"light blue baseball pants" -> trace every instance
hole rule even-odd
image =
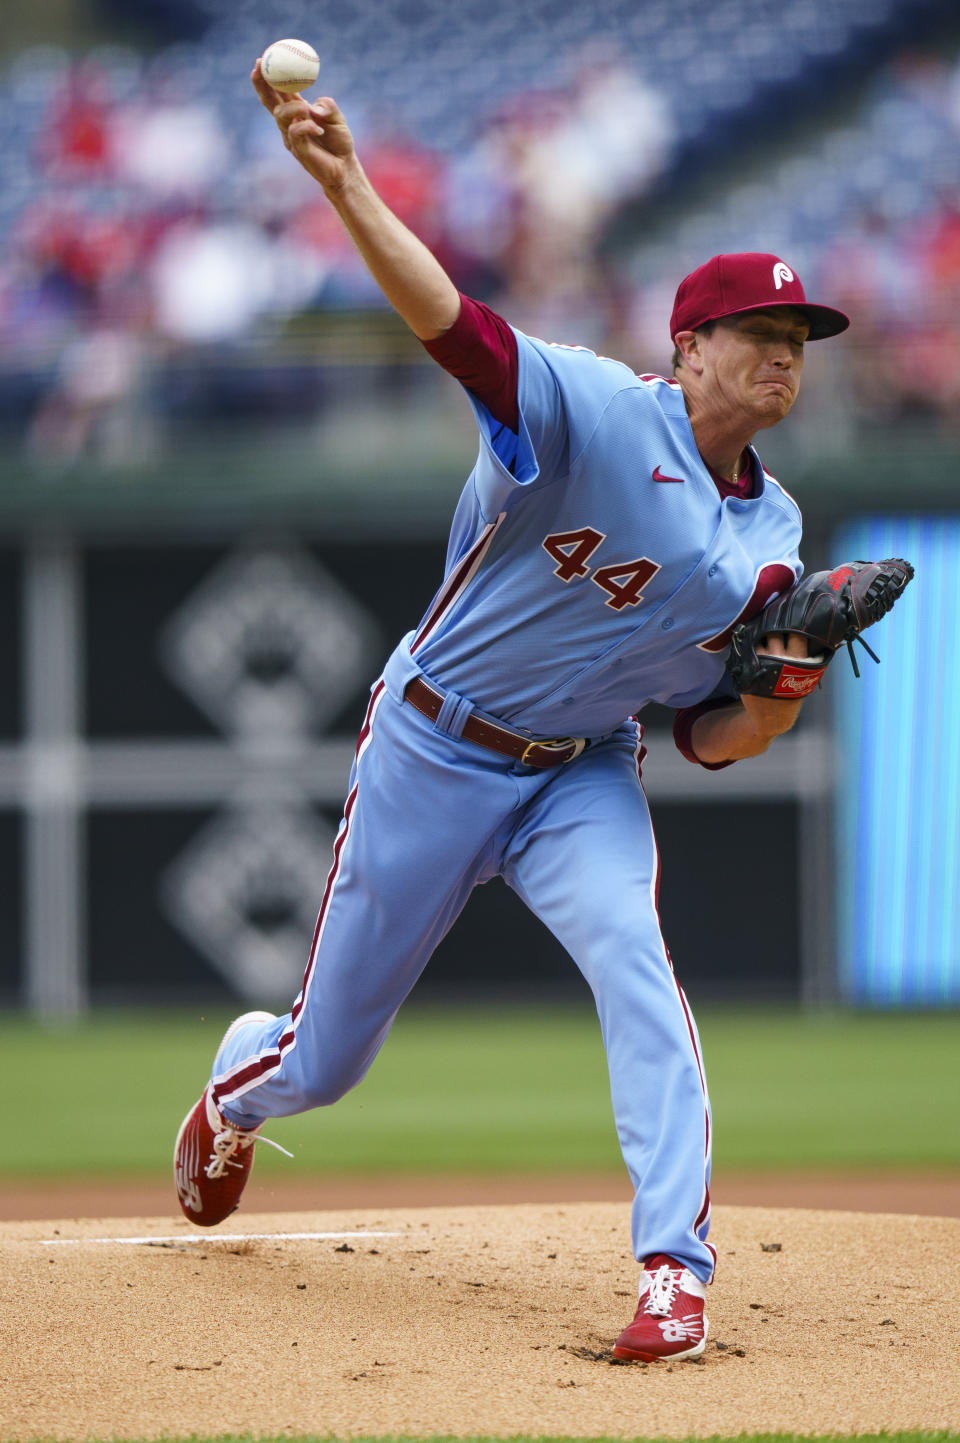
[[[661,935],[656,904],[659,860],[639,773],[640,730],[633,722],[593,744],[575,762],[547,771],[534,771],[439,730],[381,680],[372,692],[302,990],[289,1015],[241,1028],[214,1061],[213,1094],[228,1119],[245,1127],[333,1103],[362,1080],[389,1032],[394,1016],[475,886],[499,873],[568,950],[594,993],[608,1062],[614,1115],[622,1153],[635,1190],[632,1218],[633,1251],[639,1260],[661,1252],[679,1260],[705,1283],[712,1275],[716,1254],[708,1243],[711,1122],[698,1035]]]

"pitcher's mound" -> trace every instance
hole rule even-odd
[[[223,1434],[697,1436],[766,1431],[841,1433],[954,1428],[960,1415],[960,1331],[955,1282],[960,1220],[891,1215],[727,1207],[717,1209],[711,1238],[719,1253],[717,1281],[708,1293],[709,1338],[703,1360],[673,1364],[615,1363],[609,1346],[634,1312],[638,1270],[630,1254],[626,1205],[581,1204],[284,1214],[237,1214],[217,1229],[201,1231],[169,1218],[4,1224],[0,1229],[0,1268],[6,1281],[0,1364],[4,1439],[140,1438]]]

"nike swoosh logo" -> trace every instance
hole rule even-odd
[[[652,473],[652,478],[655,482],[682,483],[686,479],[668,475],[662,473],[659,464]]]

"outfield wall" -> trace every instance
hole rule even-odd
[[[299,985],[367,694],[398,630],[417,621],[440,575],[441,538],[364,539],[281,533],[163,539],[37,534],[0,549],[0,595],[9,624],[0,633],[0,864],[9,905],[0,909],[0,998],[43,1014],[70,1014],[92,1003],[288,1002]],[[653,710],[645,775],[665,863],[661,899],[665,933],[681,978],[701,996],[755,1000],[830,994],[824,947],[802,921],[830,922],[822,907],[803,908],[803,889],[819,885],[803,864],[803,834],[828,824],[829,739],[818,702],[806,728],[783,742],[778,754],[716,776],[691,766],[674,750],[663,711]],[[568,957],[499,881],[480,890],[420,984],[423,995],[567,993],[583,987]],[[750,877],[750,908],[731,881],[731,860]]]

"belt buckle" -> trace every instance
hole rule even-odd
[[[574,749],[569,757],[564,758],[562,764],[566,764],[580,755],[584,750],[586,743],[586,738],[565,737],[561,738],[539,739],[529,742],[522,753],[520,760],[521,765],[536,765],[527,761],[529,751],[535,748],[544,748],[544,749],[573,747]]]

